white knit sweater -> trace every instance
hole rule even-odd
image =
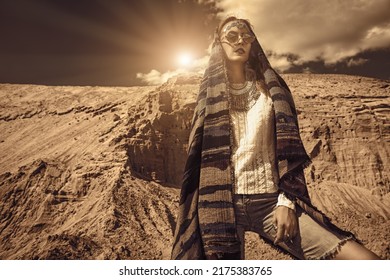
[[[247,111],[231,109],[231,114],[233,137],[234,138],[232,156],[232,162],[234,166],[235,182],[234,194],[250,194],[273,193],[278,192],[278,182],[279,178],[276,165],[275,150],[274,123],[273,103],[271,97],[262,92],[255,104]],[[284,205],[294,209],[294,204],[283,195],[279,195],[278,205]]]
[[[232,162],[234,166],[235,176],[235,193],[240,194],[274,193],[278,191],[277,188],[278,178],[275,161],[274,124],[272,102],[270,97],[262,93],[254,105],[247,111],[240,111],[232,108],[231,112],[232,128],[234,141],[233,143]]]

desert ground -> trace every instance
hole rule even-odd
[[[0,259],[169,259],[181,181],[186,155],[187,144],[200,78],[196,76],[178,76],[159,86],[129,87],[54,86],[11,84],[0,84]],[[300,128],[305,147],[312,159],[312,164],[304,171],[313,203],[339,226],[354,233],[363,244],[384,259],[390,259],[390,81],[355,76],[306,74],[282,75],[292,91],[298,111]],[[246,259],[292,259],[289,255],[276,250],[249,231],[246,235]]]

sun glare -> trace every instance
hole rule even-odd
[[[190,66],[193,61],[193,59],[191,55],[192,54],[186,53],[182,53],[178,55],[178,61],[180,65],[186,67]]]

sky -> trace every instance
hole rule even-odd
[[[163,83],[170,77],[180,73],[193,72],[201,74],[207,65],[209,49],[217,22],[228,15],[235,15],[249,20],[273,67],[280,73],[325,73],[358,75],[390,80],[390,0],[215,0],[15,0],[0,0],[0,83],[23,83],[54,85],[77,85],[130,86]]]

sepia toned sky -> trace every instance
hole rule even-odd
[[[390,79],[390,0],[318,0],[314,1],[298,0],[110,0],[0,0],[0,83],[28,83],[54,85],[93,85],[126,86],[161,83],[174,74],[190,71],[202,73],[208,59],[208,50],[217,21],[227,15],[234,15],[249,19],[261,44],[267,53],[272,65],[281,73],[340,73]]]

